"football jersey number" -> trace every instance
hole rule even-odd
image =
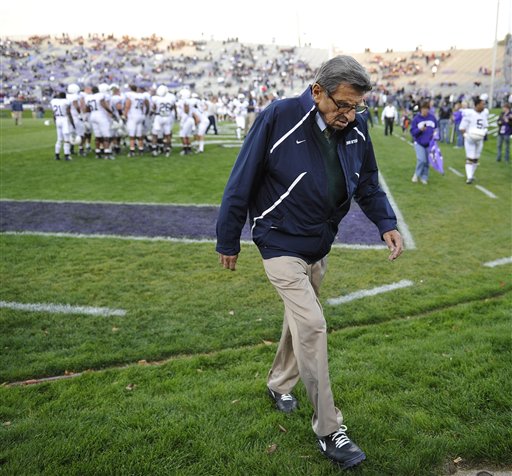
[[[60,105],[54,105],[53,108],[53,112],[55,117],[64,117],[64,115]]]
[[[169,103],[160,103],[158,113],[163,116],[168,116],[170,113],[172,109],[172,105]]]
[[[91,111],[98,111],[97,101],[93,99],[93,100],[86,101],[88,106]]]

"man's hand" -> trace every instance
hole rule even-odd
[[[223,268],[228,269],[235,271],[236,267],[236,263],[238,258],[238,254],[230,256],[221,254],[219,252],[219,261]]]
[[[383,234],[383,238],[387,245],[391,253],[388,258],[391,262],[392,261],[399,257],[403,251],[403,245],[402,238],[400,234],[397,230],[392,230]]]

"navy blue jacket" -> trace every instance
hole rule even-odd
[[[240,252],[240,237],[248,212],[253,240],[265,259],[284,255],[300,257],[310,263],[321,259],[329,252],[338,230],[339,223],[349,210],[352,198],[354,198],[368,218],[376,224],[381,235],[396,228],[396,216],[378,182],[378,170],[365,118],[361,114],[338,135],[338,152],[347,188],[347,200],[337,208],[329,205],[328,184],[323,158],[314,134],[316,107],[309,88],[299,97],[279,100],[272,103],[258,115],[246,139],[235,163],[226,186],[217,222],[217,252],[226,255],[234,255]]]

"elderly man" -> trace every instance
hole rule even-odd
[[[291,392],[301,378],[314,411],[312,425],[321,452],[343,468],[355,466],[365,459],[365,453],[347,436],[341,412],[334,404],[328,368],[326,323],[318,296],[320,285],[326,270],[326,258],[338,230],[339,223],[349,210],[352,198],[356,200],[363,211],[375,224],[391,252],[388,259],[395,260],[402,252],[402,240],[397,228],[396,217],[378,181],[378,170],[366,122],[364,96],[371,88],[370,78],[362,66],[352,57],[338,56],[321,65],[312,84],[300,96],[273,102],[258,115],[243,145],[226,186],[217,222],[217,249],[221,266],[235,271],[240,248],[240,235],[248,213],[254,242],[258,246],[266,273],[284,303],[284,320],[281,339],[267,381],[268,393],[280,411],[289,413],[296,409],[297,401]]]

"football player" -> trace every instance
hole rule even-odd
[[[466,110],[460,124],[459,128],[464,137],[464,144],[466,155],[466,160],[465,169],[467,178],[466,183],[471,185],[474,181],[474,177],[483,147],[483,143],[488,131],[488,111],[486,108],[486,95],[482,95],[474,99],[474,108]]]
[[[158,156],[158,141],[163,138],[164,153],[168,158],[171,152],[172,130],[176,117],[176,98],[174,94],[170,93],[166,85],[161,85],[156,89],[156,94],[152,98],[152,111],[154,116],[152,130],[152,156]]]
[[[144,152],[143,131],[143,124],[146,112],[149,108],[149,105],[146,99],[140,91],[139,93],[137,86],[133,84],[129,86],[130,90],[125,94],[126,98],[124,110],[123,114],[126,119],[126,126],[130,144],[129,157],[135,157],[135,145],[137,140],[138,150],[140,156]]]
[[[82,113],[85,108],[85,104],[83,98],[80,94],[80,87],[75,83],[68,85],[66,98],[70,101],[70,109],[73,120],[74,126],[71,134],[75,136],[74,142],[79,143],[79,155],[85,157],[83,140],[85,133],[85,129],[82,117]],[[71,153],[73,153],[73,146],[71,146]]]
[[[110,99],[107,95],[108,85],[102,83],[101,90],[96,86],[92,87],[92,94],[87,95],[85,99],[86,107],[90,114],[90,121],[95,138],[95,148],[96,158],[104,158],[114,160],[110,146],[111,124],[113,113],[109,103]]]
[[[119,85],[115,84],[111,84],[110,87],[111,94],[110,103],[113,114],[113,119],[111,127],[112,147],[115,154],[120,154],[121,150],[121,140],[124,134],[124,122],[123,118],[124,106],[125,97],[121,94]]]
[[[249,103],[245,98],[244,94],[240,93],[237,98],[233,100],[233,113],[235,118],[236,126],[236,131],[237,139],[242,140],[242,132],[245,131],[246,124],[246,120],[247,116]]]
[[[56,127],[57,136],[57,140],[55,144],[55,160],[60,160],[60,151],[62,146],[63,148],[65,156],[65,160],[69,161],[71,160],[70,153],[71,146],[70,145],[70,135],[72,130],[75,126],[71,112],[71,103],[66,97],[66,92],[60,92],[50,102]]]
[[[191,94],[189,89],[182,89],[179,93],[179,98],[177,105],[178,114],[180,121],[180,129],[179,133],[183,148],[179,155],[188,155],[192,153],[190,137],[193,135],[195,124],[191,111],[190,98]]]
[[[207,129],[209,125],[209,122],[206,103],[202,100],[199,97],[196,93],[193,93],[190,101],[191,111],[192,116],[194,120],[195,128],[195,140],[197,143],[197,153],[204,153],[204,138]]]

